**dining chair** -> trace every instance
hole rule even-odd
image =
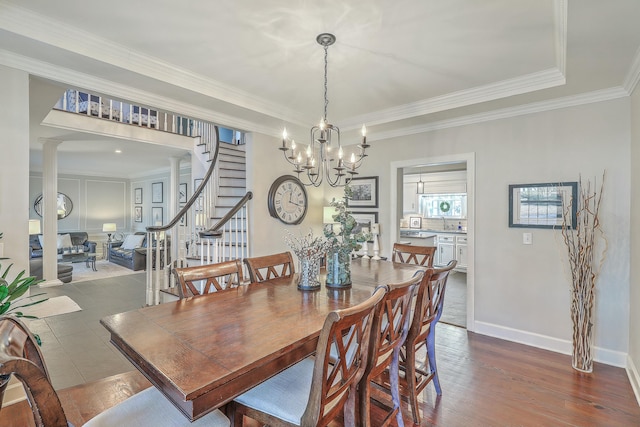
[[[414,264],[429,267],[433,267],[434,257],[437,248],[434,246],[420,246],[395,243],[394,242],[392,254],[392,261],[401,263]]]
[[[446,267],[435,269],[428,269],[418,289],[410,328],[405,342],[401,349],[399,368],[405,374],[401,379],[401,390],[405,391],[408,396],[404,396],[410,403],[414,423],[420,423],[420,417],[418,407],[418,396],[432,380],[437,394],[442,395],[437,369],[435,347],[435,334],[436,326],[442,314],[447,280],[451,271],[455,268],[457,261],[452,259]],[[426,346],[426,355],[419,361],[418,352]]]
[[[290,251],[281,253],[259,257],[245,258],[244,261],[247,266],[251,282],[256,283],[262,282],[274,278],[292,276],[295,272],[293,258]]]
[[[39,347],[33,335],[21,320],[12,316],[0,316],[0,407],[5,389],[12,376],[21,381],[33,414],[36,427],[70,427],[56,390],[52,386],[48,370]],[[192,423],[153,386],[130,397],[124,401],[104,411],[84,424],[85,427],[170,426],[190,426],[229,427],[230,421],[220,410],[215,410]]]
[[[388,285],[389,289],[375,314],[369,350],[368,364],[359,385],[359,393],[360,415],[362,426],[367,427],[371,426],[370,412],[372,380],[387,370],[389,371],[390,387],[392,398],[392,408],[378,427],[388,426],[395,419],[398,427],[404,426],[400,405],[399,382],[399,360],[400,350],[408,334],[412,300],[416,290],[422,281],[425,272],[420,271],[407,281]]]
[[[350,427],[356,425],[355,411],[357,387],[366,369],[374,314],[388,290],[388,286],[379,286],[369,298],[360,304],[347,308],[330,312],[325,319],[317,344],[315,357],[309,357],[293,365],[239,396],[232,402],[232,407],[234,427],[242,427],[244,415],[270,427],[282,426],[323,427],[343,413],[344,425]],[[336,351],[332,358],[331,347],[335,347]],[[346,335],[349,339],[343,340]]]
[[[173,269],[178,285],[179,297],[181,299],[192,296],[207,294],[233,288],[238,286],[244,282],[241,261],[237,259],[218,263],[176,268]],[[198,282],[200,282],[202,290],[199,289]]]

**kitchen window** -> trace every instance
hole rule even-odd
[[[458,218],[462,219],[467,217],[467,197],[466,193],[452,193],[450,194],[424,194],[419,197],[419,211],[423,217],[430,218]]]

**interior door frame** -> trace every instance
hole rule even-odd
[[[399,219],[402,215],[403,201],[403,187],[400,178],[404,168],[452,163],[458,163],[465,162],[467,167],[467,255],[467,302],[466,306],[467,330],[475,332],[474,294],[475,286],[474,250],[475,244],[475,152],[443,156],[418,158],[391,162],[390,167],[390,199],[395,209],[391,209],[390,228],[387,247],[392,247],[394,242],[398,242],[399,234]]]

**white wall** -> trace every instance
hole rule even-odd
[[[628,160],[630,148],[629,99],[621,99],[409,136],[386,141],[375,141],[360,175],[380,175],[380,204],[379,215],[384,234],[390,227],[390,213],[395,201],[395,191],[391,196],[389,162],[417,158],[441,157],[465,153],[475,153],[475,314],[477,331],[564,352],[570,352],[571,326],[569,314],[569,280],[566,274],[566,251],[557,233],[550,230],[528,229],[533,235],[533,246],[522,246],[522,229],[508,228],[508,184],[577,181],[579,177],[600,179],[605,169],[607,174],[601,210],[601,224],[609,242],[607,257],[597,285],[596,308],[596,359],[623,366],[628,348],[629,286],[630,165]]]
[[[29,136],[29,77],[27,73],[0,66],[0,134],[0,230],[4,235],[0,241],[3,245],[4,257],[11,257],[9,261],[0,261],[4,268],[9,263],[14,263],[11,276],[28,269],[28,212],[26,208],[28,204]]]
[[[281,151],[277,149],[282,140],[260,134],[254,133],[247,135],[247,190],[253,192],[253,198],[250,205],[250,230],[252,238],[252,245],[250,252],[252,256],[260,256],[290,250],[282,238],[288,231],[295,234],[306,233],[312,228],[314,235],[319,235],[322,231],[322,209],[324,205],[324,188],[306,187],[309,204],[308,211],[302,223],[295,226],[285,225],[268,214],[267,197],[270,187],[274,180],[280,176],[293,174],[292,168],[284,159]]]
[[[640,289],[640,224],[636,221],[631,221],[631,252],[630,293],[629,300],[630,304],[629,329],[629,357],[627,363],[627,368],[638,402],[640,402]],[[637,166],[640,162],[640,88],[637,86],[631,97],[631,164],[636,167],[631,167],[631,212],[640,212],[640,172]]]

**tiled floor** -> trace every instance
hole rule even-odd
[[[32,294],[43,292],[50,297],[65,295],[74,300],[82,309],[81,311],[28,321],[31,330],[40,335],[42,342],[41,349],[48,367],[54,388],[60,389],[135,369],[115,348],[109,341],[109,335],[106,330],[99,322],[102,317],[142,307],[145,303],[145,272],[135,274],[73,284],[73,282],[54,287],[32,289]]]

